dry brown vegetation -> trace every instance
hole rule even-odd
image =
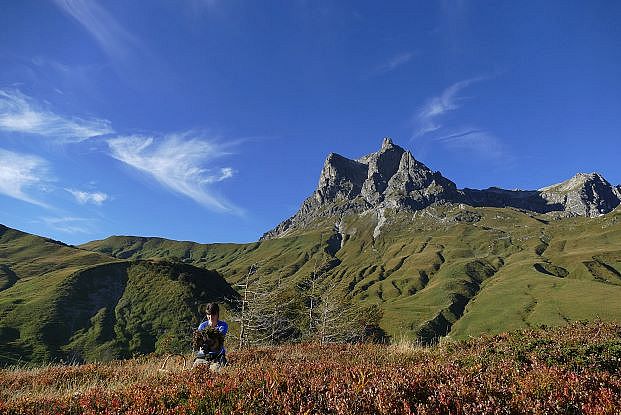
[[[326,345],[302,344],[234,351],[229,354],[230,365],[219,373],[212,373],[207,368],[183,369],[181,361],[169,362],[168,371],[159,371],[162,357],[153,355],[133,360],[77,366],[47,366],[34,369],[8,368],[0,372],[0,411],[9,414],[95,413],[134,414],[173,414],[242,413],[265,414],[296,413],[377,413],[388,414],[411,413],[500,413],[615,414],[621,403],[621,325],[598,322],[589,324],[575,323],[564,328],[521,331],[459,342],[445,342],[431,348],[404,342],[398,345],[340,344]]]

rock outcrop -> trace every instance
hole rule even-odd
[[[311,196],[304,201],[300,209],[296,214],[265,234],[263,238],[281,237],[289,230],[302,227],[318,218],[349,213],[361,213],[372,209],[393,208],[408,208],[414,210],[422,209],[433,203],[449,200],[460,199],[461,195],[453,182],[445,178],[438,172],[433,172],[423,164],[413,158],[411,153],[394,144],[390,138],[385,138],[379,151],[354,161],[332,152],[327,158],[322,170],[317,188]]]
[[[541,213],[556,212],[564,212],[569,215],[575,215],[593,217],[610,212],[621,203],[621,193],[617,187],[613,186],[598,173],[587,174],[579,173],[572,178],[561,183],[545,187],[535,191],[507,190],[496,188],[490,188],[485,190],[463,189],[467,203],[473,206],[488,207],[513,207]]]
[[[390,138],[385,138],[379,151],[355,160],[331,153],[324,163],[317,188],[304,202],[296,214],[263,235],[262,239],[284,236],[293,230],[302,228],[321,218],[376,210],[378,219],[386,208],[417,211],[437,203],[464,203],[478,207],[512,207],[540,213],[557,212],[592,217],[607,213],[616,208],[621,202],[621,186],[613,186],[598,173],[578,174],[568,181],[536,190],[509,190],[493,187],[484,190],[470,189],[459,190],[454,183],[439,172],[434,172],[413,157],[411,153],[394,144]]]
[[[619,186],[613,186],[598,173],[591,173],[589,174],[579,173],[572,178],[564,182],[539,189],[540,196],[550,203],[562,206],[562,210],[569,213],[582,216],[593,217],[601,215],[609,212],[616,208],[621,202],[621,194],[619,190]]]

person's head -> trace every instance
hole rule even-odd
[[[219,306],[218,304],[214,302],[215,303],[208,303],[205,308],[205,314],[207,318],[211,321],[218,321],[219,317]]]

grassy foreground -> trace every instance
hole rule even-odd
[[[621,326],[613,323],[574,323],[563,328],[521,331],[455,342],[446,342],[426,349],[407,342],[390,345],[324,345],[304,344],[229,352],[231,365],[218,374],[201,369],[192,370],[172,365],[167,373],[158,370],[161,359],[154,355],[132,360],[77,366],[50,366],[26,370],[17,368],[0,370],[0,412],[4,414],[96,414],[198,414],[221,413],[276,414],[286,413],[383,414],[417,413],[422,414],[450,413],[461,414],[491,413],[616,414],[621,406]]]

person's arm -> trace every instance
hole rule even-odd
[[[227,336],[226,335],[228,331],[228,325],[227,323],[223,321],[219,321],[217,327],[217,328],[223,336]]]
[[[204,330],[208,324],[208,321],[204,321],[200,323],[197,329],[199,331]]]

